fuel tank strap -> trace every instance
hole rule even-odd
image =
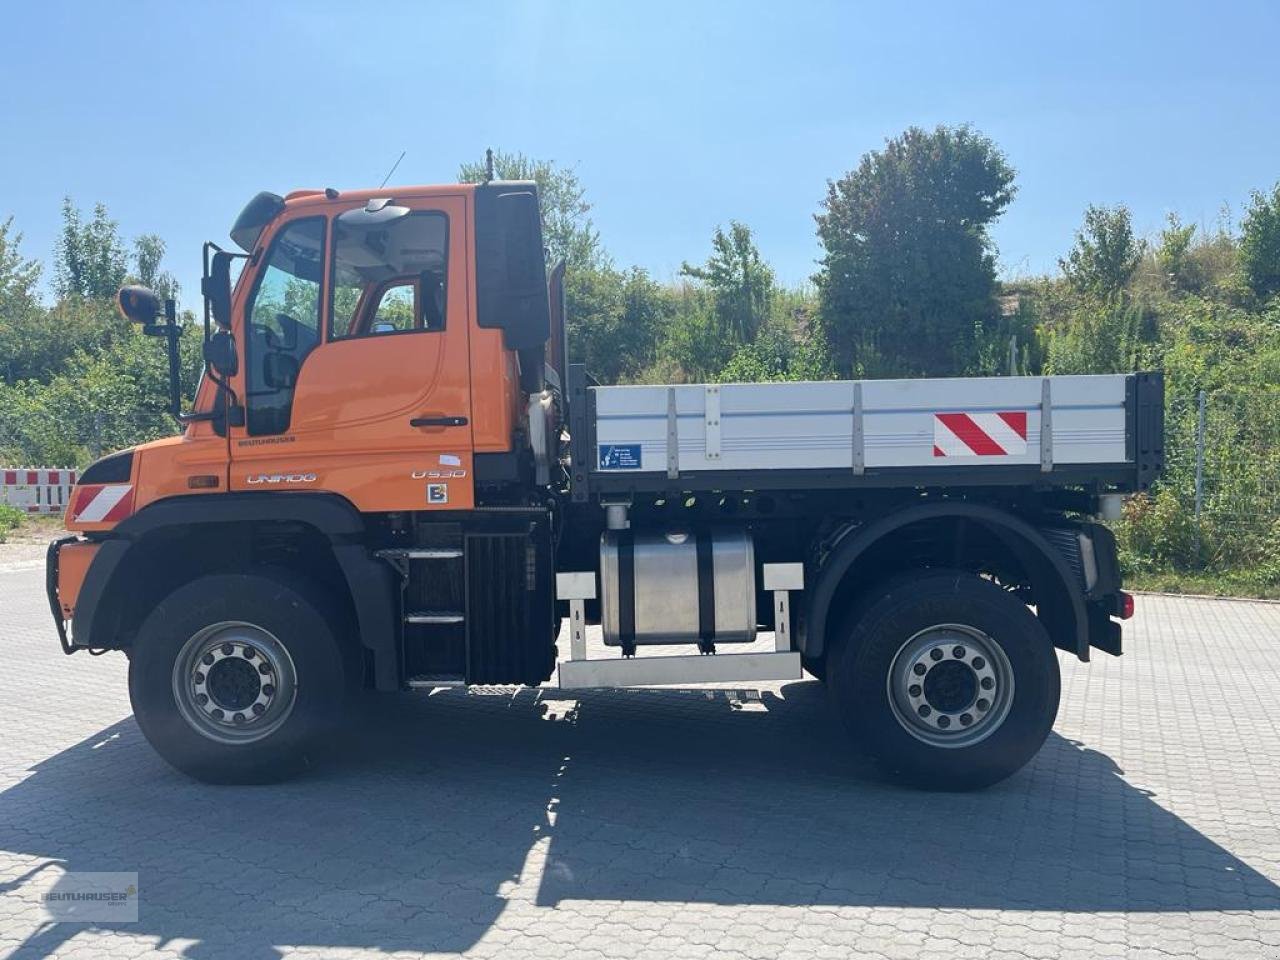
[[[698,588],[698,613],[699,647],[701,653],[715,653],[715,585],[713,543],[710,533],[703,531],[696,536],[696,557]]]
[[[621,530],[617,536],[618,564],[619,625],[619,642],[624,656],[629,657],[634,656],[636,645],[635,606],[635,577],[634,534],[629,530]]]

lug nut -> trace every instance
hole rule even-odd
[[[949,727],[950,723],[950,718],[945,715],[937,717],[937,726],[944,729]]]
[[[973,721],[972,715],[968,713],[964,713],[959,717],[960,723],[964,726],[970,725]]]
[[[233,715],[233,721],[238,724],[245,722],[245,717],[243,713],[238,712]]]
[[[924,664],[920,663],[916,663],[913,668],[913,671],[918,677],[923,675],[928,671]]]
[[[964,659],[966,652],[966,648],[960,645],[956,645],[952,650],[952,655],[957,659]]]
[[[212,653],[206,653],[202,659],[202,663],[206,665],[211,665],[214,663],[215,659]]]
[[[918,714],[922,717],[927,717],[932,713],[931,707],[926,704],[921,704],[918,709]]]
[[[985,690],[991,690],[994,686],[994,680],[990,677],[983,677],[980,681],[980,686]]]
[[[943,651],[939,648],[935,648],[930,651],[930,658],[935,661],[940,661],[944,656]]]
[[[979,711],[984,711],[988,710],[990,705],[988,700],[984,699],[978,699],[975,705]]]
[[[205,681],[205,674],[198,672],[194,676],[194,682],[197,684],[203,684]]]
[[[234,652],[234,646],[230,642],[226,642],[221,647],[221,652],[226,656],[231,656]]]
[[[265,662],[259,664],[258,669],[261,675],[265,675],[270,674],[271,670],[270,666]]]
[[[259,716],[265,712],[265,706],[261,703],[256,703],[251,707],[254,713]]]
[[[972,666],[976,669],[980,670],[984,668],[986,664],[984,659],[980,656],[974,658],[972,662]]]
[[[268,697],[274,696],[275,691],[274,685],[269,684],[264,684],[261,689],[262,694]]]
[[[208,703],[209,699],[208,695],[202,694],[198,694],[196,698],[197,704],[203,707]]]
[[[254,648],[247,646],[243,647],[243,655],[245,659],[251,660],[255,658],[256,652]]]
[[[918,697],[921,695],[922,689],[920,685],[916,684],[912,684],[908,689],[909,696],[913,697]]]
[[[218,720],[223,720],[225,716],[223,710],[216,708],[211,712],[214,718]]]

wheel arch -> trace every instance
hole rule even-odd
[[[845,614],[887,578],[898,576],[918,565],[908,561],[882,567],[885,546],[893,544],[893,538],[914,527],[932,537],[934,547],[952,546],[945,531],[949,524],[972,523],[1000,545],[1003,560],[1014,562],[1030,583],[1037,614],[1056,646],[1087,662],[1089,658],[1089,621],[1085,595],[1075,573],[1058,550],[1032,525],[1009,512],[988,505],[963,502],[946,502],[916,505],[880,518],[860,528],[851,528],[839,538],[818,571],[807,608],[803,649],[806,659],[817,661],[825,654],[829,630],[840,624]]]
[[[372,654],[374,686],[394,690],[399,685],[399,660],[395,616],[395,580],[390,568],[370,555],[364,544],[364,519],[346,499],[330,494],[247,493],[176,497],[153,503],[118,525],[101,548],[85,579],[72,622],[75,647],[124,650],[144,617],[159,599],[194,576],[243,568],[263,561],[272,562],[273,550],[284,567],[291,556],[304,573],[333,591],[334,598],[349,614],[361,645]]]

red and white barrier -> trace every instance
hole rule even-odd
[[[31,514],[61,514],[65,509],[76,481],[77,474],[76,470],[40,468],[7,469],[0,469],[0,503],[7,504]]]

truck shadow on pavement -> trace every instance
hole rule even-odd
[[[122,927],[194,959],[279,957],[278,945],[457,952],[475,945],[503,916],[516,928],[538,921],[537,907],[618,901],[1076,911],[1280,910],[1278,886],[1133,787],[1106,756],[1053,734],[1032,766],[1005,783],[977,795],[929,794],[889,786],[834,733],[819,683],[799,682],[761,696],[703,690],[570,693],[502,690],[390,697],[371,703],[314,774],[283,785],[253,788],[211,787],[190,782],[157,759],[130,718],[39,764],[25,780],[0,795],[0,849],[76,871],[139,871],[140,922]],[[44,925],[20,912],[25,939],[14,957],[46,956],[77,935],[79,926]],[[21,892],[22,879],[0,889]]]

